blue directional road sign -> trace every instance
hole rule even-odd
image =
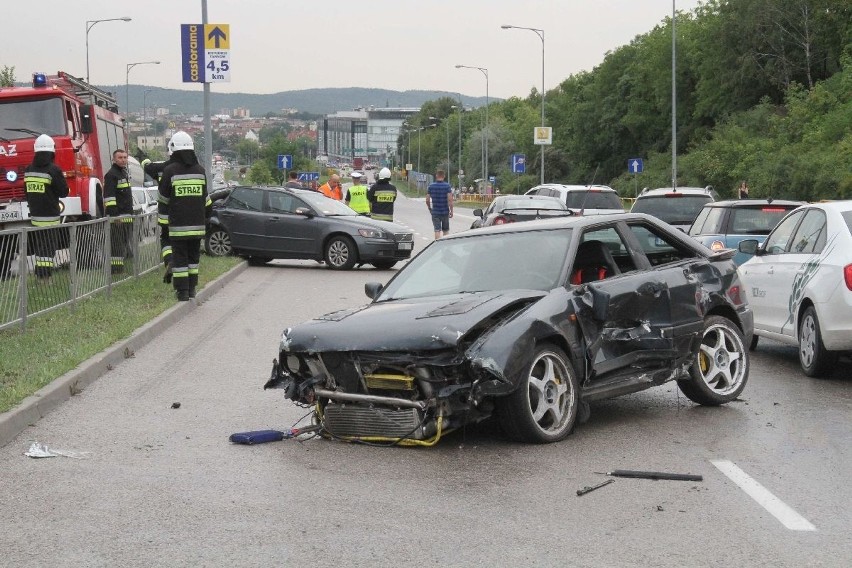
[[[637,174],[643,171],[643,158],[629,158],[628,161],[628,169],[629,173]]]
[[[511,154],[511,164],[512,172],[518,174],[525,173],[525,154]]]
[[[301,181],[314,181],[318,180],[320,176],[319,172],[298,172],[298,179]]]
[[[293,160],[291,155],[278,155],[278,169],[288,170],[292,168]]]

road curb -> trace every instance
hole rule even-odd
[[[72,370],[56,379],[25,399],[16,407],[0,415],[0,448],[10,442],[24,430],[35,423],[65,401],[84,390],[88,386],[152,340],[186,315],[197,308],[216,292],[221,289],[247,268],[247,262],[242,262],[200,290],[195,301],[178,303],[135,331],[131,335],[85,361]]]

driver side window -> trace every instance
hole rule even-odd
[[[781,254],[787,251],[791,236],[796,226],[802,218],[804,211],[797,211],[789,216],[781,222],[767,239],[765,243],[764,248],[767,254]]]

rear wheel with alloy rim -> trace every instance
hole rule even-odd
[[[231,238],[227,231],[218,227],[211,230],[207,235],[205,239],[205,250],[208,255],[220,257],[231,255],[233,251]]]
[[[717,406],[735,400],[745,387],[749,374],[749,357],[742,334],[737,326],[730,319],[720,316],[709,316],[705,321],[701,345],[689,373],[691,378],[678,380],[678,387],[685,396],[694,402],[703,405]]]

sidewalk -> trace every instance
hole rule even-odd
[[[78,367],[59,377],[32,395],[23,400],[18,406],[0,415],[0,447],[4,446],[30,425],[36,422],[62,403],[81,391],[127,358],[127,353],[133,353],[147,344],[166,329],[203,303],[247,268],[247,263],[243,262],[200,290],[195,301],[178,303],[151,321],[135,331],[128,337],[82,363]]]

